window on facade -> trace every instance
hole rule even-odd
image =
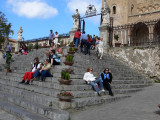
[[[116,6],[113,6],[113,14],[116,14]]]

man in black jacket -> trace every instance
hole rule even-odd
[[[112,92],[110,84],[111,84],[112,80],[112,75],[109,71],[109,68],[106,68],[103,73],[102,72],[100,78],[103,82],[103,84],[104,88],[108,90],[109,91],[109,95],[114,96],[113,92]]]

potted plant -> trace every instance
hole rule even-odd
[[[66,59],[64,63],[66,65],[72,66],[73,64],[73,56],[68,55],[67,57],[66,55]]]
[[[74,43],[72,41],[69,45],[69,47],[74,47]]]
[[[120,47],[121,43],[118,42],[119,36],[115,34],[114,35],[114,39],[116,40],[115,45],[115,47]]]
[[[72,80],[70,80],[70,76],[69,73],[63,70],[62,69],[61,75],[61,79],[59,79],[59,82],[62,84],[69,85]]]
[[[75,49],[72,47],[70,47],[68,53],[70,54],[74,54],[75,53]]]
[[[74,97],[70,92],[62,91],[58,94],[57,95],[57,96],[61,102],[62,101],[70,102]]]

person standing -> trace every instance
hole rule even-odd
[[[6,50],[6,62],[7,72],[11,72],[10,68],[11,58],[12,57],[11,52],[12,48],[12,44],[10,44],[8,43]]]
[[[78,47],[79,41],[80,43],[80,39],[81,33],[79,28],[75,33],[74,36],[74,41],[75,47]]]
[[[81,52],[83,52],[83,46],[85,50],[84,49],[85,56],[88,52],[88,37],[85,33],[85,31],[82,35],[81,33],[81,40],[80,38],[81,44]]]
[[[50,30],[49,39],[49,43],[50,47],[54,38],[54,35],[53,30]]]
[[[58,32],[55,32],[55,36],[54,43],[56,48],[57,48],[58,40],[58,36],[59,38]]]
[[[109,95],[114,96],[113,92],[112,92],[110,84],[111,84],[112,80],[112,75],[109,71],[109,68],[107,68],[101,73],[100,78],[103,84],[104,88],[108,90],[109,91]]]
[[[98,45],[98,58],[101,59],[102,59],[104,51],[104,46],[103,37],[101,37],[99,42]]]

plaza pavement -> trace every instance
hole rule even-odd
[[[104,104],[100,106],[93,107],[89,109],[80,112],[72,113],[71,116],[71,120],[160,120],[160,110],[157,106],[159,102],[160,104],[160,84],[153,84],[153,86],[148,87],[141,91],[133,94],[130,96],[133,96],[119,101],[118,101],[108,104]]]

